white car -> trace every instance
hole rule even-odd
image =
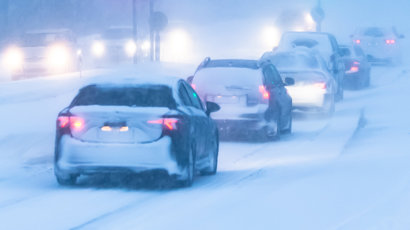
[[[368,27],[356,29],[355,33],[351,35],[352,41],[355,45],[360,46],[367,55],[369,61],[374,63],[378,63],[397,64],[401,62],[401,41],[404,37],[404,35],[398,33],[395,28]]]
[[[76,38],[72,31],[68,29],[61,29],[57,30],[47,30],[29,31],[24,34],[20,40],[19,45],[10,46],[5,49],[2,58],[3,64],[11,74],[13,79],[15,80],[23,78],[63,73],[74,71],[78,68],[80,51],[77,46]]]
[[[341,101],[344,95],[343,80],[344,80],[345,68],[344,61],[341,56],[338,43],[334,35],[328,33],[308,32],[288,32],[283,34],[279,45],[275,51],[278,52],[291,52],[295,49],[302,48],[309,49],[320,54],[324,61],[329,73],[337,83],[336,101]]]
[[[295,84],[291,86],[286,86],[288,93],[292,97],[293,107],[295,110],[319,112],[328,115],[333,114],[335,107],[335,96],[337,92],[337,83],[328,70],[324,60],[318,53],[308,49],[302,48],[295,48],[294,50],[286,52],[280,52],[274,53],[270,52],[265,54],[262,59],[268,60],[275,65],[281,75],[282,79],[288,78],[292,78],[295,80]]]

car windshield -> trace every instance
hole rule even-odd
[[[163,86],[152,86],[145,85],[137,87],[108,87],[90,86],[83,88],[72,102],[71,107],[78,106],[98,105],[105,106],[118,106],[141,107],[171,107],[174,103],[171,87]]]

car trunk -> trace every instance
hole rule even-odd
[[[74,116],[83,119],[84,123],[83,127],[80,129],[72,129],[71,133],[73,137],[86,142],[122,143],[136,143],[151,142],[160,138],[162,134],[162,127],[161,123],[157,124],[149,123],[149,121],[155,121],[159,119],[169,111],[169,108],[157,107],[138,107],[116,106],[101,106],[93,105],[91,106],[80,106],[72,108],[69,112]]]

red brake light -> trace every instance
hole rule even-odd
[[[326,89],[327,87],[327,86],[325,82],[321,82],[319,83],[315,83],[314,86],[320,89]]]
[[[59,128],[63,128],[67,127],[68,123],[69,125],[70,118],[67,116],[62,116],[58,117],[58,126]]]
[[[395,44],[397,42],[393,39],[389,40],[386,40],[386,42],[385,40],[386,44],[391,45]]]
[[[83,129],[85,124],[84,119],[83,119],[79,117],[59,116],[61,117],[58,117],[58,127],[61,128],[66,128],[68,127],[73,130],[79,131]]]
[[[148,121],[149,124],[159,124],[164,125],[162,126],[168,130],[173,130],[177,129],[176,124],[178,121],[178,119],[174,118],[161,118],[163,119],[153,120]]]
[[[357,66],[352,66],[350,70],[350,72],[358,72],[359,71],[359,67]]]
[[[259,91],[262,95],[263,99],[268,100],[270,97],[270,93],[267,91],[265,86],[261,85],[260,87],[259,85]]]
[[[358,39],[356,40],[355,41],[356,44],[360,44],[361,42],[362,41]]]
[[[74,130],[77,130],[78,131],[83,129],[84,127],[84,120],[82,118],[78,117],[70,117],[70,128]]]
[[[191,86],[195,91],[196,89],[196,85],[195,84],[191,84]]]

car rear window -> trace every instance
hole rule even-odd
[[[157,85],[145,85],[129,87],[101,86],[92,85],[81,89],[79,93],[72,102],[71,107],[78,106],[96,105],[109,106],[119,106],[142,107],[173,107],[175,104],[172,94],[171,88],[167,86]]]
[[[294,54],[292,53],[283,53],[281,54],[277,54],[271,57],[271,61],[278,69],[287,68],[308,68],[310,69],[315,68],[319,68],[319,63],[315,57],[311,56]]]
[[[363,34],[364,36],[375,37],[383,37],[385,35],[385,31],[383,29],[379,28],[369,28],[365,30],[364,30]]]
[[[232,68],[227,67],[223,68],[206,68],[198,71],[194,78],[193,83],[199,91],[205,90],[206,91],[214,91],[219,89],[228,90],[251,90],[258,89],[258,86],[262,84],[262,72],[258,69],[239,68],[230,67]]]

